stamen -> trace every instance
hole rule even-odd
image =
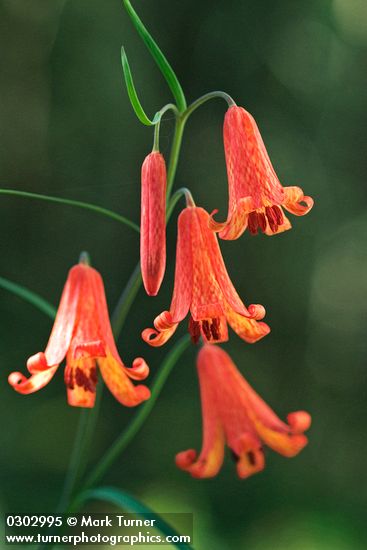
[[[256,456],[254,452],[255,451],[248,451],[247,454],[248,459],[251,466],[255,466],[256,464]]]
[[[202,328],[203,331],[207,339],[207,340],[211,340],[212,336],[212,334],[210,324],[208,320],[203,320],[201,324]]]
[[[269,206],[265,207],[265,214],[267,218],[271,230],[274,234],[276,232],[278,228],[277,217],[272,207],[267,207]]]
[[[282,211],[280,207],[276,205],[275,204],[272,208],[275,214],[277,222],[278,225],[282,225],[284,222],[283,215]]]
[[[256,212],[254,211],[252,212],[250,212],[248,216],[248,227],[251,235],[256,235],[258,232],[258,216]]]
[[[210,326],[212,336],[215,341],[219,340],[220,338],[220,318],[213,318],[212,321],[211,328]]]
[[[264,213],[263,212],[259,212],[257,213],[258,223],[260,228],[263,233],[265,232],[267,225],[266,217]]]
[[[197,344],[200,338],[201,333],[200,330],[200,324],[198,321],[194,321],[192,317],[190,316],[188,329],[191,336],[191,340],[193,344]]]

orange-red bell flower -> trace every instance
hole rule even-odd
[[[158,151],[154,151],[146,157],[142,166],[141,177],[141,219],[140,250],[141,270],[144,286],[147,294],[153,296],[157,294],[161,285],[164,275],[166,262],[166,167],[164,158]]]
[[[142,334],[143,339],[152,346],[160,346],[166,342],[176,330],[178,323],[184,319],[190,310],[189,330],[194,342],[197,342],[201,335],[205,341],[212,343],[228,341],[227,321],[236,333],[247,342],[253,343],[269,333],[270,329],[264,322],[257,322],[265,316],[265,307],[255,304],[246,308],[237,293],[226,270],[215,233],[209,227],[209,214],[201,207],[189,206],[182,211],[178,220],[178,235],[176,257],[176,266],[173,296],[169,311],[164,311],[154,321],[155,329],[149,328],[144,330]]]
[[[132,368],[126,368],[117,351],[110,324],[103,282],[99,272],[81,262],[70,270],[62,295],[54,324],[45,352],[40,352],[28,359],[27,367],[32,376],[28,378],[18,372],[11,373],[8,379],[12,387],[21,394],[33,393],[46,385],[54,375],[60,363],[66,358],[65,379],[69,405],[92,408],[95,402],[97,378],[97,363],[104,380],[110,391],[121,404],[128,406],[134,406],[151,397],[149,389],[143,385],[134,386],[130,379],[137,380],[145,379],[149,372],[148,366],[142,358],[135,359]]]
[[[229,205],[227,219],[223,224],[211,219],[211,228],[218,232],[221,238],[229,240],[237,239],[248,228],[251,234],[256,234],[259,230],[268,235],[279,233],[291,228],[291,224],[284,213],[283,208],[298,216],[302,216],[308,213],[312,207],[314,202],[312,198],[304,195],[301,188],[293,186],[284,188],[280,183],[271,162],[254,118],[243,107],[233,106],[226,111],[223,130],[225,154],[229,187]]]
[[[213,477],[219,472],[224,459],[225,441],[231,450],[237,466],[237,473],[240,478],[246,478],[262,470],[265,465],[263,443],[283,456],[292,457],[301,451],[308,441],[303,432],[307,430],[311,423],[311,417],[307,412],[301,411],[290,413],[287,418],[288,423],[282,422],[270,408],[249,385],[236,368],[228,354],[217,346],[205,345],[199,352],[197,364],[202,405],[203,425],[203,441],[201,453],[198,458],[195,450],[191,449],[176,454],[176,466],[187,471],[194,477],[200,478]]]

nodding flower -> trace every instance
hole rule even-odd
[[[227,218],[225,222],[216,222],[212,217],[210,222],[211,228],[218,232],[222,239],[231,240],[238,239],[247,228],[253,236],[260,231],[268,235],[279,233],[291,228],[290,222],[284,213],[283,208],[295,215],[302,216],[310,211],[314,203],[311,197],[305,196],[301,188],[295,186],[283,187],[280,182],[274,170],[255,120],[243,107],[231,106],[226,112],[223,129],[225,154],[229,188],[229,202]]]
[[[162,313],[154,320],[154,328],[146,328],[142,334],[143,339],[152,346],[161,346],[172,336],[178,325],[190,311],[189,329],[193,342],[197,342],[201,336],[206,342],[217,343],[228,340],[227,322],[240,337],[251,344],[268,334],[270,330],[267,324],[258,321],[266,315],[263,305],[253,304],[247,308],[240,299],[228,275],[220,250],[216,235],[209,227],[209,215],[202,207],[188,206],[181,213],[178,220],[178,234],[176,256],[176,266],[173,295],[170,310]]]
[[[68,403],[73,406],[93,407],[96,395],[97,375],[97,365],[108,388],[118,401],[126,406],[136,406],[150,397],[150,390],[144,385],[134,385],[131,380],[143,380],[148,376],[149,368],[142,358],[135,359],[132,368],[127,368],[121,360],[115,344],[110,323],[102,278],[96,270],[84,263],[78,263],[70,271],[61,298],[54,324],[45,352],[40,352],[28,359],[27,366],[31,376],[27,378],[19,372],[14,372],[9,375],[8,381],[15,390],[22,394],[30,394],[40,389],[49,383],[62,361],[66,358],[66,364],[64,376],[67,389]]]
[[[251,387],[239,372],[227,353],[218,346],[204,345],[198,354],[197,365],[200,387],[203,422],[203,438],[202,449],[198,457],[194,448],[176,454],[176,465],[198,479],[216,476],[224,461],[225,442],[230,449],[236,464],[238,477],[246,478],[264,469],[265,463],[263,443],[285,457],[292,457],[298,454],[308,443],[307,437],[302,433],[310,427],[311,416],[306,411],[291,412],[287,418],[288,423],[282,422],[272,410]]]

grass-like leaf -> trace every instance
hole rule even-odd
[[[0,287],[16,295],[26,301],[30,303],[42,312],[52,319],[54,319],[56,315],[56,308],[47,301],[32,291],[3,277],[0,277]]]

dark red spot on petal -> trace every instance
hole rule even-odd
[[[82,387],[85,391],[89,391],[90,392],[95,393],[96,389],[96,383],[90,376],[88,371],[88,374],[78,367],[76,367],[74,376],[75,384],[80,387]]]

